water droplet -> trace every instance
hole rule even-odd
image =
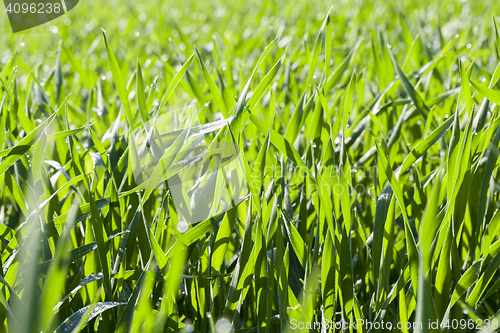
[[[217,333],[233,333],[234,331],[234,329],[231,323],[228,319],[224,318],[222,318],[218,320],[215,325],[215,329]]]
[[[186,232],[188,228],[188,224],[184,221],[179,221],[178,225],[177,226],[178,231],[182,233]]]

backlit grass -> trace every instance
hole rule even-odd
[[[500,325],[500,219],[498,157],[500,138],[500,65],[499,7],[492,2],[366,2],[204,1],[99,2],[82,0],[78,7],[61,18],[21,34],[10,35],[6,14],[1,15],[0,200],[1,271],[0,280],[0,331],[19,332],[312,332],[387,332],[390,323],[394,332],[496,332]],[[185,151],[194,141],[223,155],[238,152],[239,172],[215,179],[186,163]],[[186,206],[176,204],[172,182],[181,166],[196,183],[185,191]],[[236,197],[228,181],[245,184],[227,211],[214,208],[231,201],[211,194],[225,188]],[[362,322],[366,325],[343,328],[309,327],[316,322]],[[209,218],[187,224],[184,209],[202,217],[200,206],[212,212]],[[222,169],[224,164],[215,158],[205,165]],[[150,158],[149,170],[142,163],[141,157]]]

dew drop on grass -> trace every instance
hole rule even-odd
[[[467,49],[471,49],[472,45],[469,43],[466,45]]]
[[[137,30],[135,33],[136,38],[137,37],[141,36],[140,35],[140,34]]]
[[[233,333],[234,331],[234,329],[231,323],[228,319],[224,318],[222,318],[218,320],[215,325],[215,331],[218,333]]]
[[[22,42],[20,44],[21,47],[25,46],[25,44],[26,43]]]
[[[186,232],[188,228],[188,224],[184,221],[179,221],[178,225],[177,223],[177,228],[179,232],[183,233]]]
[[[102,111],[98,108],[94,107],[91,109],[99,116],[103,115],[102,114]]]

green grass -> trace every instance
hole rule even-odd
[[[495,332],[500,315],[500,175],[498,171],[500,135],[500,55],[499,6],[487,1],[430,3],[380,2],[191,1],[101,3],[83,0],[73,11],[54,21],[21,34],[10,35],[5,13],[1,17],[0,80],[0,233],[1,241],[0,302],[0,331],[17,332],[267,332],[329,332],[307,328],[306,323],[363,320],[372,324],[346,328],[351,332],[387,332],[373,323],[391,323],[395,332]],[[191,205],[177,205],[171,179],[194,141],[225,157],[237,155],[238,168],[224,178],[198,177],[199,168],[185,168],[186,174],[200,183],[182,193]],[[228,201],[224,189],[233,195],[232,208],[222,212],[212,205]],[[206,165],[224,169],[227,165],[212,159]],[[205,209],[212,209],[210,217],[195,221]],[[245,185],[235,193],[233,180]],[[427,324],[444,323],[441,329]],[[186,225],[188,215],[196,222]]]

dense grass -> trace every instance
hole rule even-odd
[[[22,34],[9,35],[6,16],[2,13],[0,137],[0,232],[1,236],[0,331],[19,332],[161,332],[291,332],[298,323],[363,320],[372,323],[392,323],[395,332],[430,331],[428,323],[438,320],[444,332],[495,332],[500,315],[500,220],[498,157],[500,138],[500,65],[500,34],[493,4],[486,1],[423,3],[335,2],[324,2],[246,1],[110,2],[84,1],[62,18]],[[189,164],[183,170],[196,182],[182,194],[190,205],[177,205],[171,181],[196,138],[204,139],[195,144],[236,157],[237,169],[220,178],[199,177],[200,170]],[[361,325],[343,331],[372,332],[389,331]],[[211,200],[214,188],[232,195]],[[417,323],[416,329],[397,328],[397,323]],[[208,209],[211,218],[195,219]],[[329,332],[327,328],[296,331]],[[217,171],[228,165],[215,161]],[[235,193],[232,181],[242,186]]]

